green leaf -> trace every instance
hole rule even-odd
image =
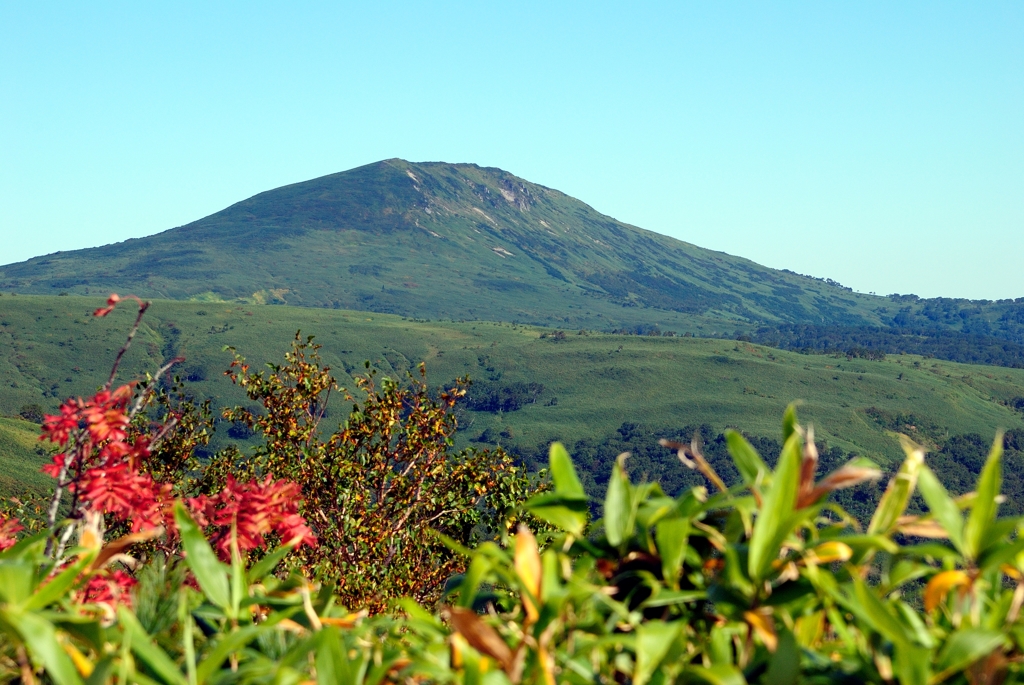
[[[997,546],[983,554],[977,563],[982,572],[986,572],[1007,563],[1011,563],[1017,555],[1024,551],[1024,536],[1020,536],[1011,543]]]
[[[906,454],[906,458],[897,473],[890,482],[878,505],[867,530],[868,534],[880,534],[885,535],[891,532],[900,516],[904,513],[917,484],[918,476],[924,460],[924,451],[907,441],[902,444]]]
[[[745,483],[749,485],[765,485],[765,479],[770,474],[770,470],[753,446],[739,433],[730,429],[725,432],[728,450],[737,468]]]
[[[702,511],[709,502],[707,495],[707,489],[703,486],[697,486],[680,494],[676,501],[676,506],[678,514],[683,517],[691,517]],[[727,498],[731,496],[726,493],[719,493],[723,498]]]
[[[656,527],[655,538],[658,550],[661,557],[663,577],[666,583],[675,588],[679,588],[679,578],[688,546],[688,538],[690,530],[690,523],[688,519],[678,518],[661,520]]]
[[[977,628],[964,628],[953,633],[947,640],[937,659],[937,667],[940,671],[933,680],[938,681],[963,670],[980,659],[1007,644],[1007,639],[1001,632]]]
[[[18,606],[32,595],[35,589],[35,580],[37,565],[27,560],[21,559],[2,559],[0,563],[0,599],[13,606]]]
[[[943,543],[937,542],[928,542],[914,545],[906,545],[898,547],[898,551],[901,556],[930,560],[954,560],[959,556],[956,550]]]
[[[783,439],[784,445],[793,435],[798,433],[798,424],[796,410],[797,402],[793,402],[786,407],[783,418]]]
[[[898,648],[908,644],[906,629],[890,607],[883,603],[861,579],[854,578],[854,595],[855,601],[847,606],[854,613],[860,616],[876,631],[894,643]]]
[[[486,575],[491,569],[491,561],[481,555],[475,555],[472,560],[462,581],[459,587],[459,606],[466,608],[473,606],[477,593],[477,591]]]
[[[784,628],[780,633],[776,650],[770,659],[768,669],[763,682],[775,685],[795,685],[799,681],[800,671],[800,651],[793,633]]]
[[[538,494],[532,497],[524,504],[524,508],[538,518],[576,537],[581,537],[585,530],[589,514],[589,504],[586,498],[572,497],[567,497],[557,493],[550,492]]]
[[[707,599],[707,592],[700,590],[660,590],[649,599],[644,601],[642,605],[643,608],[669,606],[683,604]]]
[[[198,527],[180,501],[174,504],[174,515],[181,536],[182,544],[186,552],[186,562],[207,598],[214,604],[225,611],[230,611],[231,601],[228,574],[228,567],[220,561]]]
[[[55,628],[51,623],[34,614],[0,608],[0,621],[11,626],[16,630],[32,657],[42,663],[50,677],[59,685],[80,685],[82,681],[70,658],[60,645]]]
[[[131,611],[122,606],[118,610],[118,621],[126,636],[129,637],[132,651],[143,662],[165,683],[172,685],[187,685],[187,681],[173,660],[159,647],[153,641]]]
[[[982,550],[982,544],[986,536],[986,531],[995,519],[998,506],[997,500],[1001,487],[1001,460],[1003,449],[1003,436],[1000,432],[996,437],[988,457],[979,478],[976,490],[977,495],[964,528],[964,543],[967,554],[972,558],[977,558]]]
[[[248,598],[249,594],[247,585],[245,568],[237,542],[237,532],[236,525],[232,523],[231,538],[231,561],[230,584],[231,607],[228,614],[231,619],[239,617],[243,600]]]
[[[920,472],[917,485],[933,516],[946,532],[950,541],[957,550],[966,556],[974,557],[968,554],[964,544],[964,522],[959,508],[933,473],[928,467],[924,465]]]
[[[897,682],[901,685],[928,685],[935,679],[929,678],[932,652],[924,647],[908,644],[896,645],[894,652],[893,668]]]
[[[778,556],[781,546],[791,529],[797,490],[801,458],[801,440],[799,434],[791,433],[783,448],[772,484],[765,493],[763,502],[754,525],[749,545],[748,566],[749,576],[756,582],[764,578],[770,569],[772,563]]]
[[[355,685],[357,681],[352,667],[356,665],[346,654],[339,632],[334,627],[326,627],[316,635],[315,661],[318,685]]]
[[[267,622],[257,625],[250,625],[221,636],[213,648],[204,655],[197,667],[197,682],[202,683],[207,682],[221,667],[230,654],[238,652],[261,633],[274,629]]]
[[[273,571],[276,567],[294,548],[294,544],[282,544],[264,556],[252,566],[248,573],[248,579],[250,583],[258,583]]]
[[[549,461],[550,468],[556,492],[562,495],[572,497],[585,497],[585,491],[577,476],[571,457],[561,443],[555,442],[550,446]]]
[[[979,547],[978,558],[984,557],[986,552],[990,551],[995,547],[1006,545],[1009,541],[1009,537],[1017,528],[1024,519],[1016,517],[1009,518],[998,518],[991,522],[986,528]]]
[[[640,624],[636,630],[636,659],[633,680],[634,685],[643,685],[649,680],[669,651],[674,641],[678,638],[681,625],[677,622],[668,623],[657,621]]]
[[[723,664],[727,665],[732,663],[733,657],[733,650],[732,639],[735,634],[735,629],[724,624],[719,625],[715,624],[710,628],[708,641],[706,651],[708,657],[713,665]]]
[[[85,685],[106,685],[114,681],[112,675],[115,662],[113,655],[108,655],[99,661],[94,667],[92,672],[85,682]]]
[[[642,499],[639,506],[637,516],[637,521],[640,526],[649,528],[654,526],[666,517],[672,515],[678,515],[678,503],[675,499],[662,495]]]
[[[686,674],[702,682],[712,685],[746,685],[747,682],[740,670],[729,664],[716,664],[710,667],[694,666],[688,667],[685,671]]]
[[[193,636],[193,630],[194,620],[189,611],[189,590],[184,587],[179,591],[178,614],[178,621],[182,634],[183,654],[188,685],[197,685],[195,646]]]
[[[629,481],[624,471],[624,458],[621,454],[615,463],[607,489],[603,517],[605,532],[609,544],[617,547],[633,533],[633,513]]]
[[[904,624],[908,635],[912,634],[914,641],[924,647],[931,649],[937,646],[936,638],[930,633],[920,613],[905,602],[898,600],[893,600],[891,605],[899,614]]]
[[[67,568],[51,580],[39,587],[29,596],[25,598],[21,608],[29,611],[41,609],[63,598],[76,583],[80,575],[92,560],[92,556],[85,556]]]

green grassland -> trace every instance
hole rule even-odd
[[[900,453],[885,417],[902,416],[901,429],[925,441],[970,432],[991,436],[998,429],[1024,429],[1024,415],[1007,405],[1013,398],[1024,396],[1024,370],[951,363],[902,354],[879,361],[792,353],[732,340],[628,336],[572,331],[553,337],[551,329],[497,323],[408,320],[400,316],[284,306],[155,301],[123,366],[124,381],[156,369],[162,360],[180,352],[188,359],[178,368],[196,397],[211,397],[218,406],[246,401],[223,375],[232,357],[223,347],[232,345],[256,364],[280,361],[297,330],[317,337],[324,358],[344,385],[364,369],[364,359],[385,374],[403,375],[426,361],[429,383],[439,385],[469,374],[481,388],[533,382],[544,385],[535,402],[510,413],[462,410],[461,445],[487,432],[489,439],[530,451],[550,439],[570,441],[607,435],[627,421],[663,428],[707,424],[718,430],[735,426],[752,435],[776,437],[783,408],[792,400],[802,400],[801,418],[814,424],[819,437],[832,446],[892,463]],[[105,381],[113,358],[134,318],[134,304],[123,305],[110,316],[99,320],[89,315],[102,301],[96,297],[0,296],[0,414],[14,415],[23,404],[38,403],[50,412],[67,396],[89,394]],[[0,446],[6,476],[19,481],[40,463],[31,423],[4,420]],[[331,420],[343,420],[346,409],[338,398],[330,408]],[[219,430],[217,446],[229,440]]]
[[[0,489],[0,493],[14,493],[28,491],[42,493],[51,482],[49,478],[41,473],[39,469],[47,459],[39,443],[39,426],[19,419],[0,417]]]

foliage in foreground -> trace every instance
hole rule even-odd
[[[428,530],[464,543],[505,535],[518,505],[533,492],[533,482],[511,456],[500,449],[452,449],[457,422],[453,407],[466,392],[464,380],[433,397],[426,384],[424,367],[403,386],[386,376],[377,384],[372,373],[356,379],[361,398],[338,386],[328,367],[323,366],[311,337],[304,341],[297,336],[284,365],[272,365],[268,372],[254,372],[237,353],[229,375],[261,408],[260,412],[242,408],[225,411],[225,417],[255,430],[266,442],[245,460],[230,454],[220,467],[252,477],[271,473],[299,486],[303,502],[300,508],[318,534],[319,544],[297,548],[294,560],[310,577],[336,580],[336,594],[348,605],[358,605],[376,613],[386,609],[392,600],[405,595],[426,604],[437,601],[447,578],[464,568],[464,561]],[[346,421],[329,436],[321,429],[331,392],[342,391],[353,407]]]
[[[781,453],[773,469],[739,433],[727,433],[728,450],[740,482],[729,488],[701,453],[699,445],[666,444],[708,483],[669,498],[657,483],[630,483],[622,454],[612,468],[599,522],[590,523],[590,503],[568,454],[556,443],[549,454],[553,489],[531,496],[517,513],[507,506],[501,516],[531,516],[549,526],[539,539],[524,525],[506,547],[493,540],[467,546],[467,528],[480,526],[477,505],[455,512],[467,525],[446,529],[435,519],[405,517],[401,545],[440,537],[465,571],[449,579],[440,608],[401,598],[382,610],[380,593],[350,593],[391,572],[394,590],[410,570],[401,546],[382,567],[352,557],[340,584],[299,573],[319,569],[309,551],[360,544],[375,508],[334,507],[316,487],[317,466],[345,454],[353,465],[325,474],[339,479],[336,503],[359,494],[352,482],[363,468],[374,487],[396,488],[409,506],[444,476],[449,405],[437,405],[419,384],[401,395],[390,385],[361,405],[337,433],[322,444],[315,430],[320,395],[334,383],[299,342],[287,362],[267,375],[250,374],[239,359],[236,379],[266,411],[233,416],[267,436],[267,448],[224,475],[224,484],[203,490],[206,474],[222,474],[222,460],[184,484],[199,489],[187,496],[170,476],[191,467],[186,451],[202,436],[200,415],[165,404],[156,421],[141,418],[152,387],[111,389],[117,363],[104,389],[91,399],[69,401],[43,424],[44,437],[62,448],[47,469],[58,481],[42,531],[27,534],[15,518],[0,519],[0,679],[19,682],[180,684],[219,683],[538,683],[809,682],[994,683],[1020,680],[1024,649],[1024,518],[999,518],[1003,436],[998,437],[972,493],[954,499],[924,461],[924,449],[905,438],[905,460],[864,528],[829,499],[831,493],[881,476],[873,464],[855,460],[818,480],[814,432],[799,425],[792,407],[784,415]],[[435,465],[412,491],[399,477],[419,463]],[[361,512],[351,526],[319,527],[313,517],[324,511],[339,525],[347,512]],[[909,509],[919,493],[925,513]],[[270,468],[296,477],[274,480]],[[372,560],[383,548],[364,546]],[[397,545],[385,532],[378,544]]]
[[[384,683],[398,682],[507,683],[834,682],[987,683],[1019,680],[1024,637],[1024,539],[1019,518],[998,518],[1001,452],[998,439],[972,494],[954,500],[926,466],[922,448],[905,440],[906,459],[864,531],[826,499],[830,492],[878,476],[871,464],[854,462],[818,480],[813,439],[789,411],[784,420],[784,448],[773,470],[739,434],[730,434],[730,451],[744,482],[728,489],[694,446],[673,445],[686,463],[704,474],[715,493],[699,486],[676,498],[666,497],[656,483],[631,484],[619,460],[611,477],[601,521],[588,525],[588,502],[568,454],[556,443],[550,453],[554,490],[531,497],[524,507],[558,531],[541,542],[523,526],[507,549],[489,541],[469,551],[468,571],[451,582],[446,607],[435,613],[408,599],[397,603],[395,615],[351,613],[340,607],[329,590],[294,575],[284,579],[271,573],[292,547],[280,547],[247,568],[235,543],[229,564],[221,561],[181,503],[172,511],[185,555],[150,564],[140,575],[133,612],[126,604],[75,601],[90,578],[126,548],[124,540],[102,545],[87,525],[80,526],[79,543],[59,569],[45,556],[46,534],[22,540],[0,555],[0,628],[7,674],[30,683],[42,670],[57,683],[106,682],[173,683],[256,682]],[[915,491],[927,502],[927,513],[911,516],[906,510]]]

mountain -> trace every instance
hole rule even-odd
[[[962,300],[924,300],[911,296],[876,297],[852,292],[834,282],[772,269],[622,223],[561,192],[531,183],[502,170],[469,164],[415,163],[392,159],[258,194],[199,221],[152,236],[96,248],[56,253],[0,268],[0,290],[39,294],[131,292],[146,297],[281,304],[364,310],[423,318],[499,320],[564,327],[641,332],[686,332],[708,336],[797,324],[849,329],[941,330],[1024,343],[1024,299],[994,303]]]

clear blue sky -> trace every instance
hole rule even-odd
[[[0,265],[51,252],[109,243],[185,224],[261,191],[391,157],[496,165],[534,182],[560,189],[623,221],[773,266],[834,279],[861,291],[996,299],[1024,295],[1024,2],[879,2],[834,3],[362,2],[0,3]]]

